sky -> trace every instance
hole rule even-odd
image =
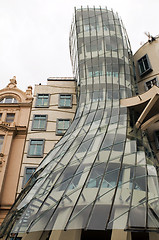
[[[159,35],[158,20],[159,1],[157,0],[105,0],[48,0],[0,0],[0,89],[4,88],[8,84],[10,79],[15,75],[17,79],[17,86],[24,91],[25,91],[30,84],[33,88],[35,84],[46,84],[48,77],[72,77],[72,70],[69,52],[69,33],[74,11],[74,7],[86,6],[105,7],[112,9],[119,14],[126,28],[132,48],[134,54],[142,44],[148,40],[148,39],[144,32],[150,32],[150,34],[154,36]]]

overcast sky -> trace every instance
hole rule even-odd
[[[109,1],[101,0],[96,1],[92,0],[0,0],[0,88],[4,88],[12,77],[13,76],[17,76],[18,87],[25,91],[28,85],[45,84],[48,77],[65,77],[72,76],[72,70],[69,53],[69,33],[73,15],[74,7],[87,6],[106,7],[111,8],[120,15],[127,30],[127,31],[132,47],[133,53],[141,46],[140,44],[147,41],[147,36],[143,33],[146,31],[151,33],[151,35],[155,36],[159,34],[159,22],[158,18],[159,4],[159,0],[113,0]]]

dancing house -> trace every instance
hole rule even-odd
[[[102,240],[158,239],[159,221],[159,206],[158,202],[159,194],[157,171],[158,162],[150,147],[146,132],[141,130],[141,123],[148,120],[148,111],[152,105],[150,95],[143,100],[140,95],[136,96],[137,91],[132,54],[126,32],[120,19],[117,14],[106,9],[96,8],[82,8],[76,10],[71,28],[70,39],[70,52],[74,75],[77,81],[77,96],[78,106],[73,122],[63,137],[41,163],[26,187],[21,193],[1,227],[0,235],[2,239],[45,240],[91,240],[98,239]],[[147,112],[142,114],[142,110],[147,106]]]

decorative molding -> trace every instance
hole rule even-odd
[[[10,78],[10,82],[7,86],[7,88],[17,88],[17,85],[16,76],[12,76],[14,77],[11,79]]]

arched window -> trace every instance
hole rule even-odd
[[[0,101],[0,103],[17,103],[18,102],[17,99],[14,98],[10,96],[9,96],[2,98]]]

